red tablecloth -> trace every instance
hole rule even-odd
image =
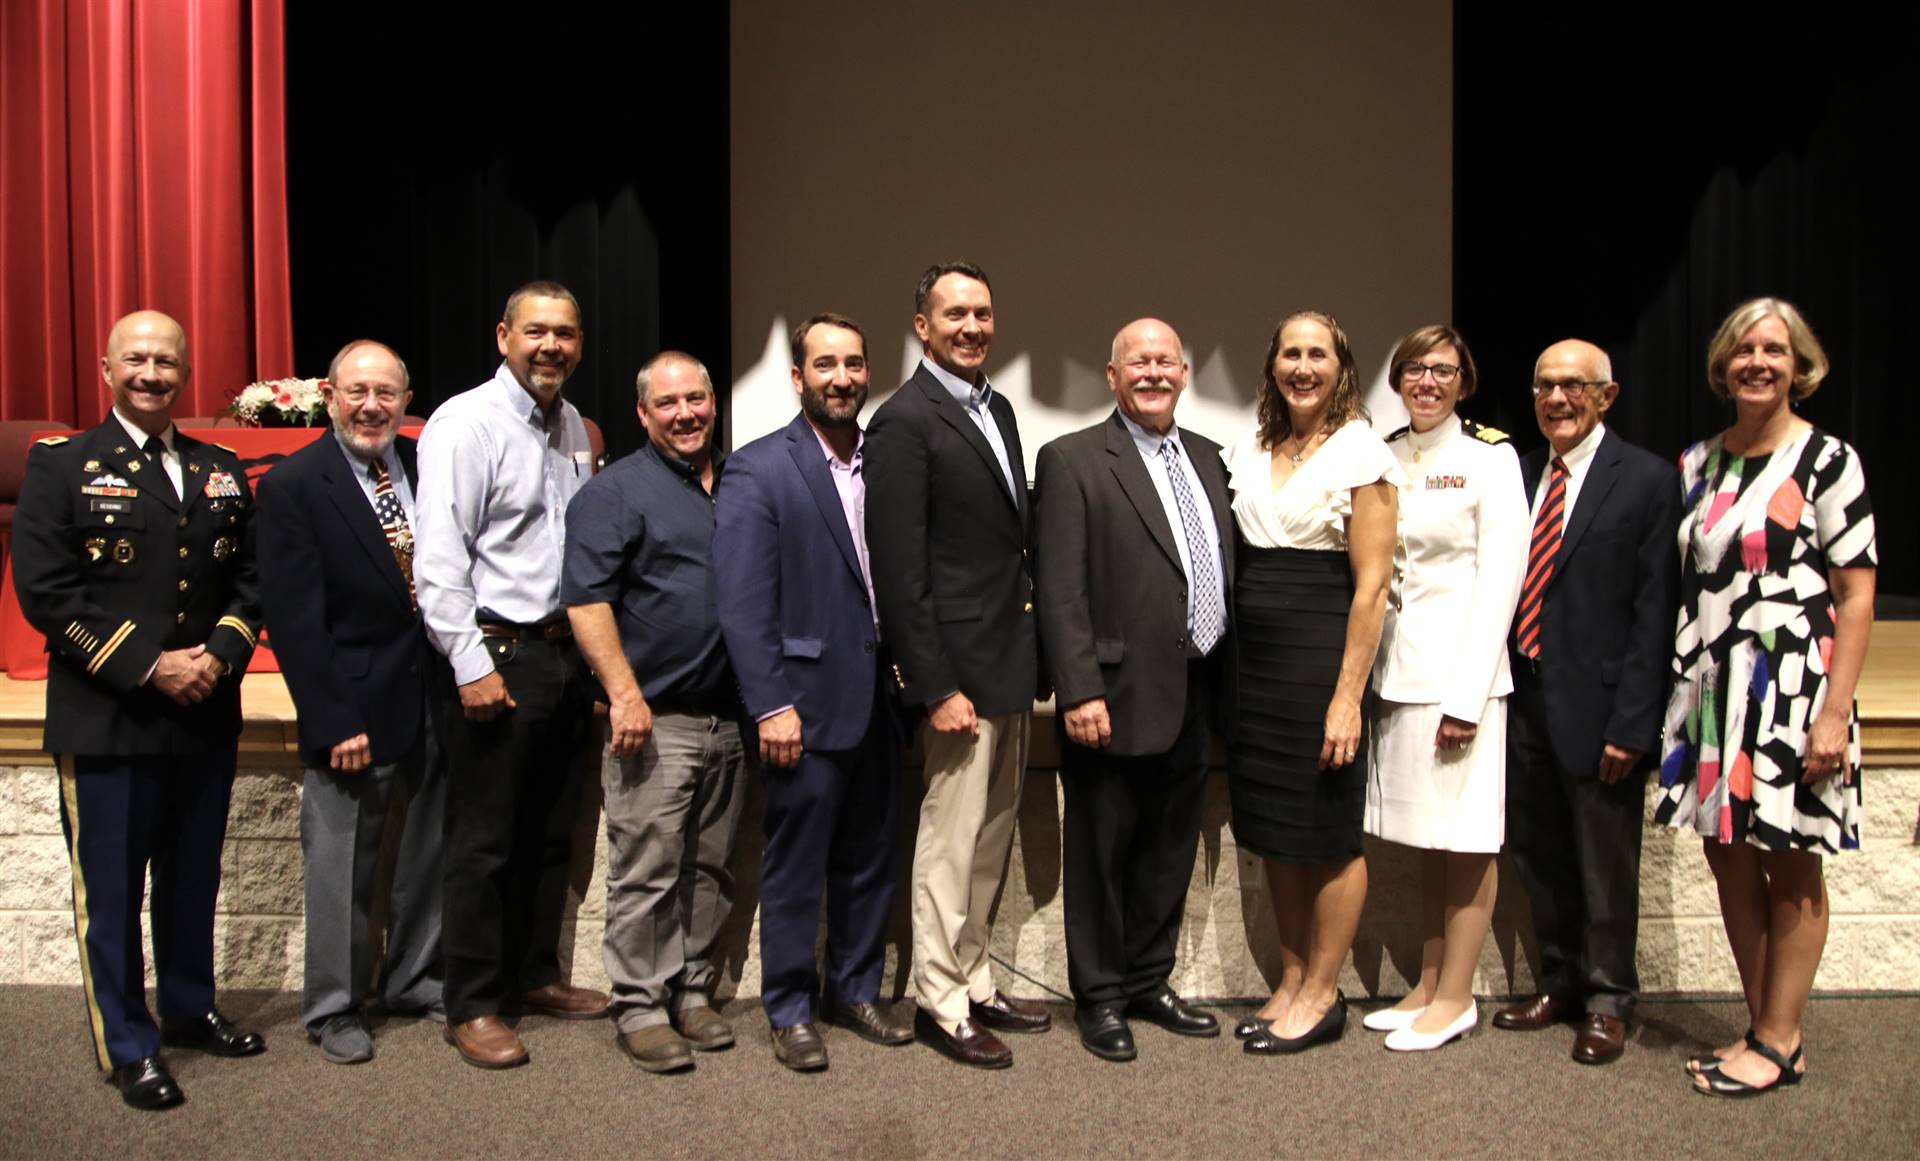
[[[193,438],[223,445],[235,451],[245,469],[250,482],[256,482],[274,463],[311,442],[329,428],[253,428],[224,426],[216,428],[182,428],[183,432]],[[23,616],[13,587],[10,554],[5,571],[0,577],[0,660],[9,676],[17,680],[40,680],[46,677],[48,664],[44,637],[32,629]],[[260,645],[252,655],[248,672],[279,672],[279,667],[264,632]],[[404,434],[418,435],[418,426],[403,427]],[[74,434],[68,431],[51,430],[42,435]]]

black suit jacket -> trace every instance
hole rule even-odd
[[[1170,521],[1136,444],[1116,409],[1106,421],[1052,441],[1040,450],[1036,465],[1037,497],[1036,552],[1042,650],[1060,707],[1067,708],[1097,696],[1106,698],[1112,731],[1111,751],[1120,755],[1159,754],[1173,747],[1183,723],[1187,693],[1188,582],[1175,538],[1185,534]],[[1234,574],[1234,538],[1225,470],[1218,444],[1182,428],[1179,439],[1203,486],[1219,536],[1219,555],[1225,584]],[[1215,648],[1215,659],[1226,656],[1224,642]],[[1230,589],[1221,613],[1231,608]]]
[[[876,411],[868,428],[863,464],[867,477],[867,537],[883,632],[905,704],[926,706],[957,690],[965,693],[981,716],[997,716],[1030,710],[1038,685],[1038,660],[1027,542],[1029,506],[1022,449],[1011,405],[996,391],[988,408],[1005,444],[1016,488],[1010,493],[991,446],[964,409],[924,365]]]
[[[1681,485],[1676,467],[1608,432],[1603,434],[1569,517],[1553,575],[1545,592],[1540,664],[1555,756],[1571,773],[1595,772],[1605,742],[1657,759],[1671,671],[1679,579],[1677,532],[1682,512]],[[1552,449],[1543,447],[1522,458],[1523,481],[1530,505]]]
[[[314,768],[327,769],[332,746],[361,733],[368,734],[374,764],[394,763],[412,748],[422,727],[424,681],[429,670],[426,640],[403,577],[371,505],[337,439],[329,432],[279,463],[259,481],[260,568],[269,638],[298,712],[299,742],[303,761]],[[398,457],[410,483],[417,480],[414,440],[397,436]]]
[[[43,745],[50,753],[89,755],[187,754],[234,747],[240,728],[239,686],[259,633],[251,493],[236,454],[175,432],[174,445],[182,466],[182,496],[176,496],[161,469],[150,462],[112,414],[103,423],[74,437],[45,440],[31,450],[13,527],[13,569],[18,597],[27,620],[46,637],[50,657]],[[231,670],[202,702],[182,707],[144,682],[162,652],[202,644]]]

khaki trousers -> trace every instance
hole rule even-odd
[[[978,735],[941,734],[922,722],[920,733],[926,792],[921,808],[911,878],[915,994],[918,1002],[950,1033],[969,1015],[969,1000],[988,1001],[995,991],[988,954],[992,914],[1008,867],[1023,774],[1027,759],[1030,714],[1022,713],[980,718]]]

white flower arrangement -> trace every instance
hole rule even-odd
[[[313,426],[325,421],[325,412],[322,380],[315,378],[284,378],[253,383],[242,389],[231,401],[228,410],[242,425],[258,427],[280,427]]]

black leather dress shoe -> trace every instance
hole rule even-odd
[[[1245,1018],[1236,1025],[1234,1032],[1235,1038],[1244,1041],[1252,1038],[1266,1031],[1273,1022],[1255,1015]]]
[[[239,1057],[253,1055],[266,1050],[265,1041],[259,1034],[245,1031],[232,1024],[216,1010],[211,1010],[200,1017],[188,1019],[162,1018],[161,1037],[164,1046],[193,1049],[224,1057]]]
[[[1320,1043],[1337,1040],[1343,1035],[1346,1025],[1346,1001],[1343,993],[1337,992],[1336,998],[1319,1021],[1301,1036],[1290,1039],[1278,1036],[1271,1026],[1265,1031],[1243,1042],[1243,1049],[1246,1053],[1267,1055],[1296,1053]]]
[[[117,1087],[125,1104],[136,1109],[155,1111],[175,1106],[185,1101],[184,1093],[169,1072],[160,1057],[143,1058],[114,1067],[108,1075],[108,1081]]]
[[[910,1027],[895,1022],[879,1004],[871,1001],[828,1009],[827,1022],[853,1032],[862,1039],[885,1046],[896,1046],[911,1043],[915,1036]]]
[[[979,1024],[996,1031],[1018,1033],[1043,1033],[1051,1028],[1051,1015],[1038,1004],[1013,999],[996,990],[990,1000],[985,1002],[969,1001],[971,1015]]]
[[[915,1009],[914,1028],[916,1039],[959,1063],[978,1068],[993,1069],[1009,1067],[1013,1062],[1010,1049],[975,1019],[962,1020],[954,1034],[947,1033],[925,1009]]]
[[[1118,1010],[1105,1006],[1077,1009],[1075,1016],[1082,1044],[1089,1052],[1105,1060],[1117,1062],[1131,1061],[1137,1056],[1136,1047],[1130,1029]]]
[[[1130,1018],[1145,1020],[1175,1034],[1196,1037],[1216,1037],[1221,1029],[1216,1018],[1189,1005],[1169,988],[1163,988],[1158,994],[1129,1000],[1123,1013]]]
[[[798,1072],[812,1072],[826,1069],[829,1065],[827,1049],[815,1026],[809,1022],[771,1029],[771,1040],[776,1060],[789,1069]]]

